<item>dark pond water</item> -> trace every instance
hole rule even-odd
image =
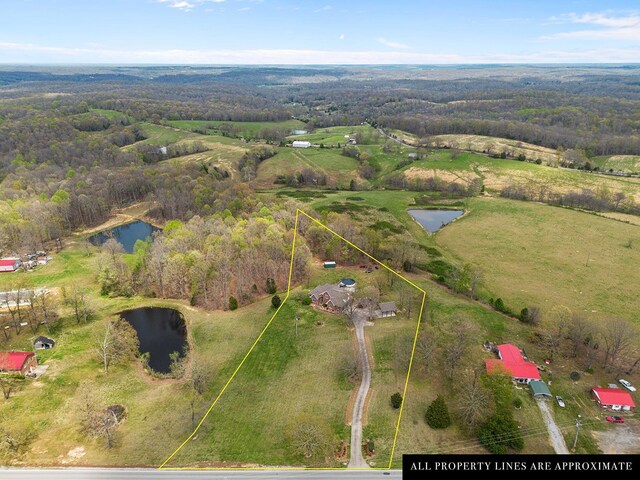
[[[408,212],[422,227],[431,233],[435,233],[443,227],[462,215],[465,211],[461,210],[439,210],[417,209],[408,210]]]
[[[119,315],[130,323],[137,332],[140,352],[150,354],[149,367],[155,371],[161,373],[170,373],[170,355],[176,351],[180,352],[180,357],[184,357],[185,352],[187,331],[183,317],[177,310],[157,307],[149,307],[123,311]]]
[[[137,240],[145,240],[152,236],[153,232],[160,230],[147,222],[140,221],[136,221],[128,224],[118,226],[106,231],[98,233],[88,238],[94,245],[103,245],[111,235],[121,244],[127,253],[132,253],[135,244]]]

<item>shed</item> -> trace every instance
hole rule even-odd
[[[294,148],[309,148],[311,145],[312,144],[308,141],[293,141],[292,146]]]
[[[538,380],[531,380],[528,385],[531,387],[532,393],[535,398],[552,398],[551,393],[546,383],[542,381]]]
[[[21,262],[20,258],[14,257],[8,257],[0,259],[0,272],[13,272],[17,270],[21,266],[22,262]]]
[[[381,302],[379,306],[380,308],[381,313],[381,317],[385,318],[386,317],[392,317],[396,315],[397,309],[395,302]]]
[[[34,349],[50,349],[54,347],[56,342],[52,339],[44,336],[40,336],[35,339],[34,344]]]
[[[25,375],[31,372],[35,368],[37,367],[37,362],[34,352],[29,352],[12,351],[8,352],[0,352],[0,372],[4,373],[13,374]]]
[[[328,269],[332,268],[336,268],[336,262],[334,261],[325,261],[323,265],[324,267],[324,268]]]
[[[303,135],[308,133],[307,130],[299,129],[295,129],[290,133],[293,135]]]

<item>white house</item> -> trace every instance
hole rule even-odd
[[[311,145],[312,144],[308,141],[293,141],[292,146],[294,148],[309,148]]]

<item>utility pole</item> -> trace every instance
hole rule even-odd
[[[577,443],[578,436],[581,425],[582,425],[580,420],[581,416],[579,414],[578,417],[576,420],[576,435],[574,440],[573,449],[575,451]]]

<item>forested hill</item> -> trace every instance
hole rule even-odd
[[[553,67],[507,66],[465,68],[423,67],[147,67],[59,68],[53,71],[1,68],[0,76],[0,99],[56,93],[73,94],[73,98],[56,98],[57,109],[72,108],[81,100],[92,102],[94,107],[125,111],[138,120],[146,120],[154,115],[171,120],[207,120],[262,121],[284,120],[292,115],[303,118],[318,127],[359,123],[366,120],[391,128],[403,129],[419,136],[458,133],[498,136],[554,148],[582,148],[595,155],[640,154],[640,141],[637,137],[640,121],[640,68],[632,66],[557,66]]]

